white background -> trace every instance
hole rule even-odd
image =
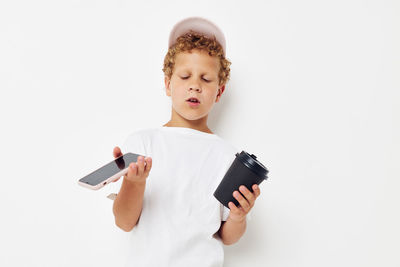
[[[137,129],[162,125],[169,120],[171,103],[164,90],[162,64],[166,52],[169,32],[178,20],[191,16],[202,16],[215,22],[225,33],[227,42],[227,58],[232,61],[231,78],[221,100],[210,113],[209,126],[213,131],[239,148],[255,154],[270,170],[269,179],[261,185],[261,195],[257,201],[245,234],[237,244],[225,247],[225,266],[271,266],[276,267],[309,266],[400,266],[400,207],[400,123],[400,15],[399,1],[309,1],[169,1],[150,1],[138,4],[131,1],[2,1],[0,5],[0,44],[1,188],[0,266],[121,266],[125,259],[128,234],[116,227],[112,213],[112,201],[106,198],[107,190],[91,191],[77,185],[77,180],[111,159],[114,146],[121,145],[129,133]]]

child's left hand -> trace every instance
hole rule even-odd
[[[246,216],[254,205],[256,199],[260,194],[260,190],[258,185],[257,184],[253,184],[252,189],[253,187],[253,193],[249,190],[243,185],[242,184],[239,188],[240,192],[245,196],[245,198],[237,191],[233,191],[233,195],[240,205],[237,207],[233,202],[229,202],[228,205],[230,209],[229,218],[234,221],[238,222],[242,222],[245,218]]]

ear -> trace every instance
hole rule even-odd
[[[165,79],[164,79],[166,91],[167,96],[171,96],[170,83],[171,80],[170,79],[168,76],[165,76]]]
[[[218,90],[218,94],[217,95],[215,103],[216,101],[216,103],[219,102],[220,97],[221,98],[223,91],[224,93],[225,88],[225,84],[224,84],[220,86]]]

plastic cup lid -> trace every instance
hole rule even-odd
[[[269,171],[267,169],[263,164],[256,159],[257,158],[254,154],[250,154],[245,151],[243,151],[239,154],[240,153],[236,153],[236,157],[245,165],[254,172],[261,177],[265,177],[263,178],[266,179],[268,178],[267,175]]]

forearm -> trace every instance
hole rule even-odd
[[[219,232],[222,242],[226,245],[230,245],[237,242],[242,236],[244,233],[246,229],[246,218],[239,222],[233,221],[232,219],[228,218],[228,220],[223,223]]]
[[[120,191],[119,191],[113,205],[113,213],[115,217],[115,222],[118,227],[127,232],[131,230],[136,225],[139,218],[142,210],[144,193],[146,182],[131,182],[123,178],[123,180]]]

